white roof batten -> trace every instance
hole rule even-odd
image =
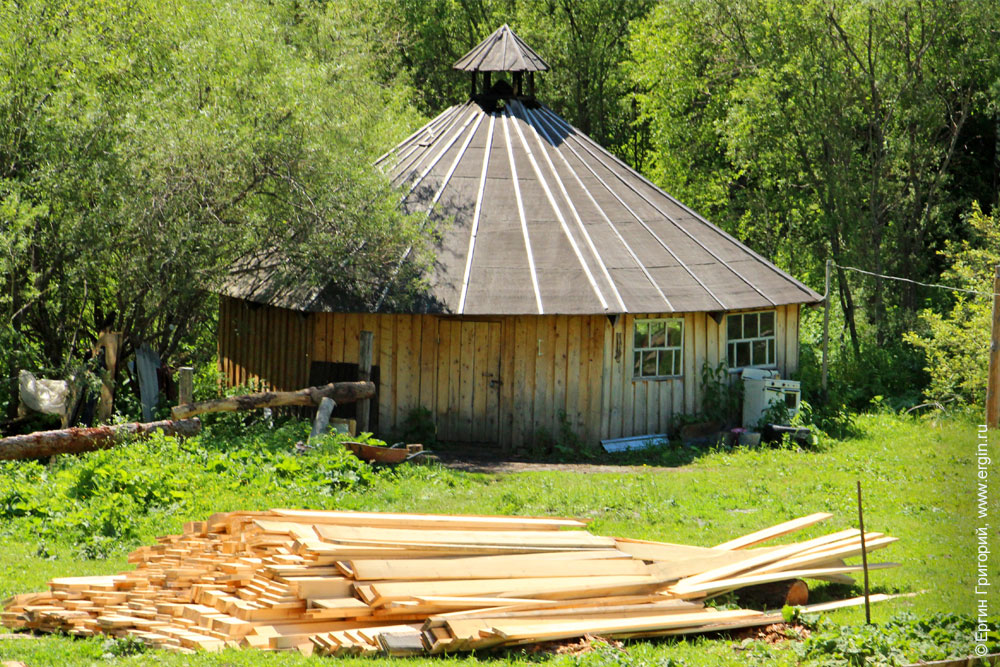
[[[749,280],[732,267],[703,243],[680,225],[675,219],[659,207],[655,203],[629,183],[596,154],[584,145],[584,149],[610,172],[624,185],[658,212],[674,226],[704,250],[729,271],[749,286],[773,306],[777,304]]]
[[[421,230],[426,225],[433,211],[435,204],[438,202],[458,165],[464,153],[471,141],[483,118],[483,114],[475,114],[469,118],[463,126],[438,154],[433,161],[424,171],[421,176],[410,189],[411,193],[417,185],[437,163],[460,136],[469,123],[475,118],[476,122],[470,131],[445,175],[426,211],[421,226]],[[394,271],[396,273],[408,257],[414,247],[410,244],[402,255]],[[379,309],[388,291],[388,284],[376,303],[375,311]]]
[[[468,117],[463,125],[454,134],[448,141],[442,141],[443,144],[438,152],[421,172],[418,177],[412,183],[407,191],[400,199],[402,203],[419,185],[428,174],[434,168],[444,155],[462,135],[464,131],[473,120],[477,118],[481,118],[481,114],[473,112]],[[453,123],[444,131],[448,131],[457,123]]]
[[[384,153],[375,160],[374,165],[378,166],[382,162],[389,157],[399,153],[403,149],[409,146],[413,142],[422,134],[432,130],[434,126],[463,105],[454,105],[443,111],[426,125],[418,129],[406,138],[400,142],[392,149]]]
[[[628,312],[625,304],[602,258],[584,225],[581,217],[566,189],[542,141],[542,134],[554,147],[554,142],[545,130],[533,117],[532,112],[519,102],[522,112],[535,131],[535,136],[541,153],[544,157],[562,194],[563,198],[573,215],[581,234],[587,243],[588,247],[595,259],[619,304],[621,312]],[[569,170],[569,166],[563,156],[563,161]],[[559,154],[558,150],[553,151]]]
[[[605,188],[660,245],[705,291],[714,300],[720,305],[723,310],[729,310],[725,303],[708,288],[698,277],[649,226],[608,184],[605,180],[601,178],[589,164],[582,160],[581,161],[592,174]],[[562,120],[546,109],[544,113],[553,117],[558,121]],[[563,125],[570,130],[569,135],[575,134],[568,124]]]
[[[393,162],[388,166],[388,170],[395,172],[399,175],[404,173],[422,157],[420,150],[432,144],[439,135],[438,130],[446,131],[460,114],[465,105],[453,107],[447,111],[447,117],[434,121],[424,128],[424,134],[418,137],[408,146],[401,147],[395,156]],[[408,159],[415,154],[412,160]],[[405,161],[406,166],[402,167]]]
[[[535,173],[569,243],[603,309],[607,311],[609,306],[576,242],[562,213],[534,156],[529,144],[525,139],[520,127],[516,121],[516,117],[512,116],[514,127]],[[523,105],[519,105],[522,110]]]
[[[518,210],[527,256],[533,289],[539,314],[543,314],[543,308],[531,246],[527,226],[527,222],[520,190],[515,163],[510,140],[509,124],[511,117],[509,109],[504,109],[503,123],[506,147],[512,175],[512,179]]]
[[[669,312],[675,311],[670,302],[648,270],[608,216],[598,203],[590,191],[566,158],[560,151],[556,151],[576,180],[581,189],[587,196],[595,208],[632,258],[638,268],[643,272],[650,284],[664,301]],[[540,115],[535,119],[544,131],[548,132],[549,121]],[[577,159],[583,162],[581,157],[570,145],[563,143]],[[607,267],[602,263],[605,273],[610,277]],[[628,312],[627,306],[622,307]],[[614,292],[618,293],[616,285]]]
[[[708,224],[710,229],[727,240],[735,244],[761,262],[769,269],[807,294],[813,290],[780,269],[771,262],[757,253],[751,248],[742,243],[719,226]],[[640,173],[633,170],[615,156],[609,154],[612,159],[623,167],[632,171],[646,184],[664,195],[678,206],[703,222],[707,222],[703,217],[688,206],[663,190]],[[600,146],[590,138],[586,137],[594,146]]]
[[[453,175],[480,125],[484,116],[483,114],[476,115],[476,122],[468,133],[462,145],[459,149],[454,159],[429,205],[426,213],[428,218],[431,214],[435,205],[437,204],[441,197],[445,188]]]
[[[492,145],[496,116],[491,112],[487,138],[484,151],[482,168],[480,181],[472,223],[466,264],[462,284],[458,313],[463,315],[467,296],[470,276],[482,207],[484,192],[487,179],[487,172]]]

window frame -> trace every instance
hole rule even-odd
[[[685,333],[684,318],[674,317],[635,317],[632,322],[629,343],[632,372],[632,381],[655,381],[672,380],[684,377],[684,359]],[[654,375],[641,375],[641,361],[640,364],[640,374],[636,374],[635,362],[637,353],[657,351],[657,372],[659,368],[659,352],[678,353],[677,373],[665,375],[658,374]],[[661,323],[665,324],[664,339],[665,346],[650,347],[646,346],[637,347],[635,343],[636,329],[639,324]],[[672,323],[680,328],[680,341],[678,345],[669,345],[669,331]]]
[[[730,372],[738,372],[745,368],[778,369],[777,354],[777,348],[778,344],[777,329],[778,314],[776,309],[727,313],[724,322],[724,330],[726,334],[726,362]],[[750,343],[750,364],[744,365],[730,365],[730,346],[736,343]],[[765,354],[772,357],[768,363],[758,364],[753,364],[753,346],[754,342],[765,342]],[[745,318],[750,315],[757,316],[758,335],[754,337],[742,337],[745,329]],[[760,336],[760,316],[769,313],[774,317],[771,336]],[[729,317],[741,317],[741,338],[729,339]],[[766,344],[769,340],[773,342],[773,356],[770,351]],[[733,351],[733,361],[738,360],[738,352]]]

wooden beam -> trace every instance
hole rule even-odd
[[[129,437],[140,437],[147,436],[158,430],[162,430],[166,435],[192,436],[201,431],[201,422],[197,418],[179,421],[161,421],[146,423],[133,423],[85,428],[72,428],[14,436],[0,440],[0,460],[11,460],[46,457],[57,454],[78,453],[113,447]]]
[[[193,402],[193,373],[194,369],[191,367],[182,367],[178,369],[178,405],[184,405]]]
[[[986,420],[987,428],[994,429],[1000,428],[1000,264],[995,269],[993,285],[993,298],[991,328],[991,339],[989,357],[986,404]]]
[[[339,382],[287,392],[264,392],[223,398],[175,406],[171,411],[176,420],[210,412],[233,411],[297,405],[308,406],[317,406],[324,397],[329,397],[339,404],[349,403],[374,396],[374,385],[370,382]]]

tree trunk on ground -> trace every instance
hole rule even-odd
[[[171,413],[176,420],[210,412],[248,410],[270,407],[293,406],[318,406],[323,397],[329,397],[339,404],[346,404],[373,397],[375,389],[373,382],[338,382],[319,387],[313,387],[290,392],[264,392],[210,400],[175,406]]]
[[[737,596],[741,606],[754,609],[779,609],[786,605],[805,605],[808,601],[808,586],[803,580],[799,579],[774,582],[747,587],[739,590]]]
[[[51,431],[45,431],[10,437],[0,440],[0,460],[11,460],[46,457],[58,454],[75,453],[111,448],[120,443],[130,436],[141,437],[147,436],[160,429],[167,435],[193,436],[201,431],[201,422],[197,418],[180,421],[171,421],[167,420],[148,423],[132,423],[85,428],[74,428]]]

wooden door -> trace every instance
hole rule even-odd
[[[438,404],[437,419],[438,439],[460,442],[499,442],[500,358],[501,323],[492,321],[465,321],[441,319],[438,326]]]

